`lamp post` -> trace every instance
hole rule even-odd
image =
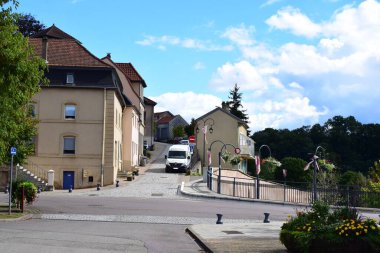
[[[271,158],[271,151],[269,146],[264,144],[260,146],[258,154],[258,161],[256,161],[256,196],[258,200],[260,197],[260,186],[259,188],[260,181],[259,176],[260,170],[257,168],[260,168],[261,158],[261,150],[264,146],[265,147],[269,150],[269,155]]]
[[[221,143],[222,145],[221,149],[218,153],[218,180],[217,193],[220,194],[221,192],[221,155],[224,149],[226,149],[228,145],[229,146],[233,147],[234,149],[235,154],[239,154],[240,152],[240,148],[237,148],[232,144],[227,143],[227,144],[222,141],[218,140],[215,140],[210,144],[209,151],[211,154],[211,149],[213,144],[216,143]]]
[[[206,148],[205,144],[206,140],[207,126],[208,126],[207,123],[208,121],[213,122],[210,124],[210,128],[208,130],[210,133],[211,134],[213,133],[213,129],[212,126],[214,125],[214,121],[212,118],[208,118],[204,120],[202,119],[198,119],[201,121],[197,123],[196,132],[198,135],[200,128],[199,130],[199,126],[198,128],[199,123],[203,123],[202,129],[203,135],[203,155],[202,168],[205,167],[206,153]],[[203,175],[203,171],[202,169],[202,173]]]
[[[319,158],[317,155],[318,154],[318,150],[321,149],[324,151],[324,148],[322,146],[318,146],[316,149],[314,154],[312,158],[313,168],[314,166],[313,173],[313,202],[314,202],[318,199],[317,192],[317,174],[318,164],[317,162]]]

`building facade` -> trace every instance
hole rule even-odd
[[[218,107],[195,120],[196,126],[194,133],[196,137],[196,146],[203,166],[207,167],[211,159],[210,167],[218,167],[219,164],[218,159],[218,153],[226,151],[231,153],[231,157],[235,155],[235,148],[238,148],[239,155],[241,158],[241,162],[237,165],[232,165],[227,162],[222,162],[222,168],[238,169],[246,173],[249,159],[254,159],[254,141],[247,136],[248,125],[243,121],[229,112],[228,110]],[[211,156],[207,153],[211,147]]]
[[[138,165],[139,157],[142,153],[142,143],[144,127],[142,118],[144,114],[143,93],[142,89],[146,87],[145,82],[139,84],[135,82],[128,90],[128,80],[124,82],[125,74],[106,60],[101,60],[90,53],[79,41],[53,25],[29,39],[30,43],[35,49],[36,53],[46,60],[48,67],[46,75],[50,82],[48,86],[43,86],[40,92],[33,97],[31,104],[33,108],[35,117],[39,120],[38,127],[38,133],[35,139],[35,154],[29,158],[25,167],[47,170],[54,170],[54,186],[59,189],[95,187],[97,184],[104,185],[114,184],[118,174],[128,163],[128,168]]]

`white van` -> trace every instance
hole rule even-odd
[[[190,170],[191,155],[190,148],[188,145],[173,145],[169,148],[168,155],[165,155],[166,163],[166,165],[165,172],[176,171],[186,172]]]

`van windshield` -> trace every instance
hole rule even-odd
[[[184,159],[186,159],[186,152],[184,151],[169,151],[168,158]]]

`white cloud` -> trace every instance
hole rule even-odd
[[[217,69],[216,73],[214,73],[211,80],[210,79],[209,85],[218,91],[225,91],[230,90],[232,86],[237,82],[238,86],[245,90],[265,89],[266,83],[259,69],[258,69],[252,65],[247,61],[243,60],[234,64],[230,63],[226,63],[222,66]]]
[[[235,48],[230,45],[221,45],[215,44],[210,41],[206,41],[189,38],[180,38],[175,36],[165,35],[158,37],[150,35],[145,35],[143,40],[136,41],[136,43],[142,46],[152,46],[162,50],[164,50],[169,46],[176,46],[185,48],[194,49],[205,51],[231,51]]]
[[[180,114],[183,118],[189,122],[191,121],[191,118],[197,118],[208,112],[212,110],[217,106],[221,106],[222,100],[215,96],[207,94],[199,94],[192,92],[183,92],[181,93],[165,93],[155,97],[151,97],[151,99],[157,102],[157,106],[155,106],[155,111],[158,112],[168,110],[174,114]]]
[[[198,70],[205,69],[205,64],[202,62],[198,62],[196,63],[195,63],[193,67],[194,67],[195,70]]]
[[[261,8],[272,5],[281,1],[283,0],[267,0],[265,3],[260,6],[260,8]]]
[[[291,82],[289,85],[289,87],[296,89],[303,89],[303,88],[299,83],[295,82]]]
[[[249,46],[253,44],[254,42],[252,38],[252,34],[255,30],[256,29],[252,26],[247,27],[243,24],[242,24],[238,27],[231,27],[227,28],[225,32],[220,36],[223,38],[227,38],[233,42],[240,46]]]
[[[299,9],[296,9],[291,7],[287,7],[278,11],[277,14],[272,16],[268,19],[266,21],[267,24],[272,27],[281,30],[289,30],[296,35],[304,36],[308,38],[312,38],[318,35],[321,31],[320,25],[313,23],[308,17],[301,13]]]

